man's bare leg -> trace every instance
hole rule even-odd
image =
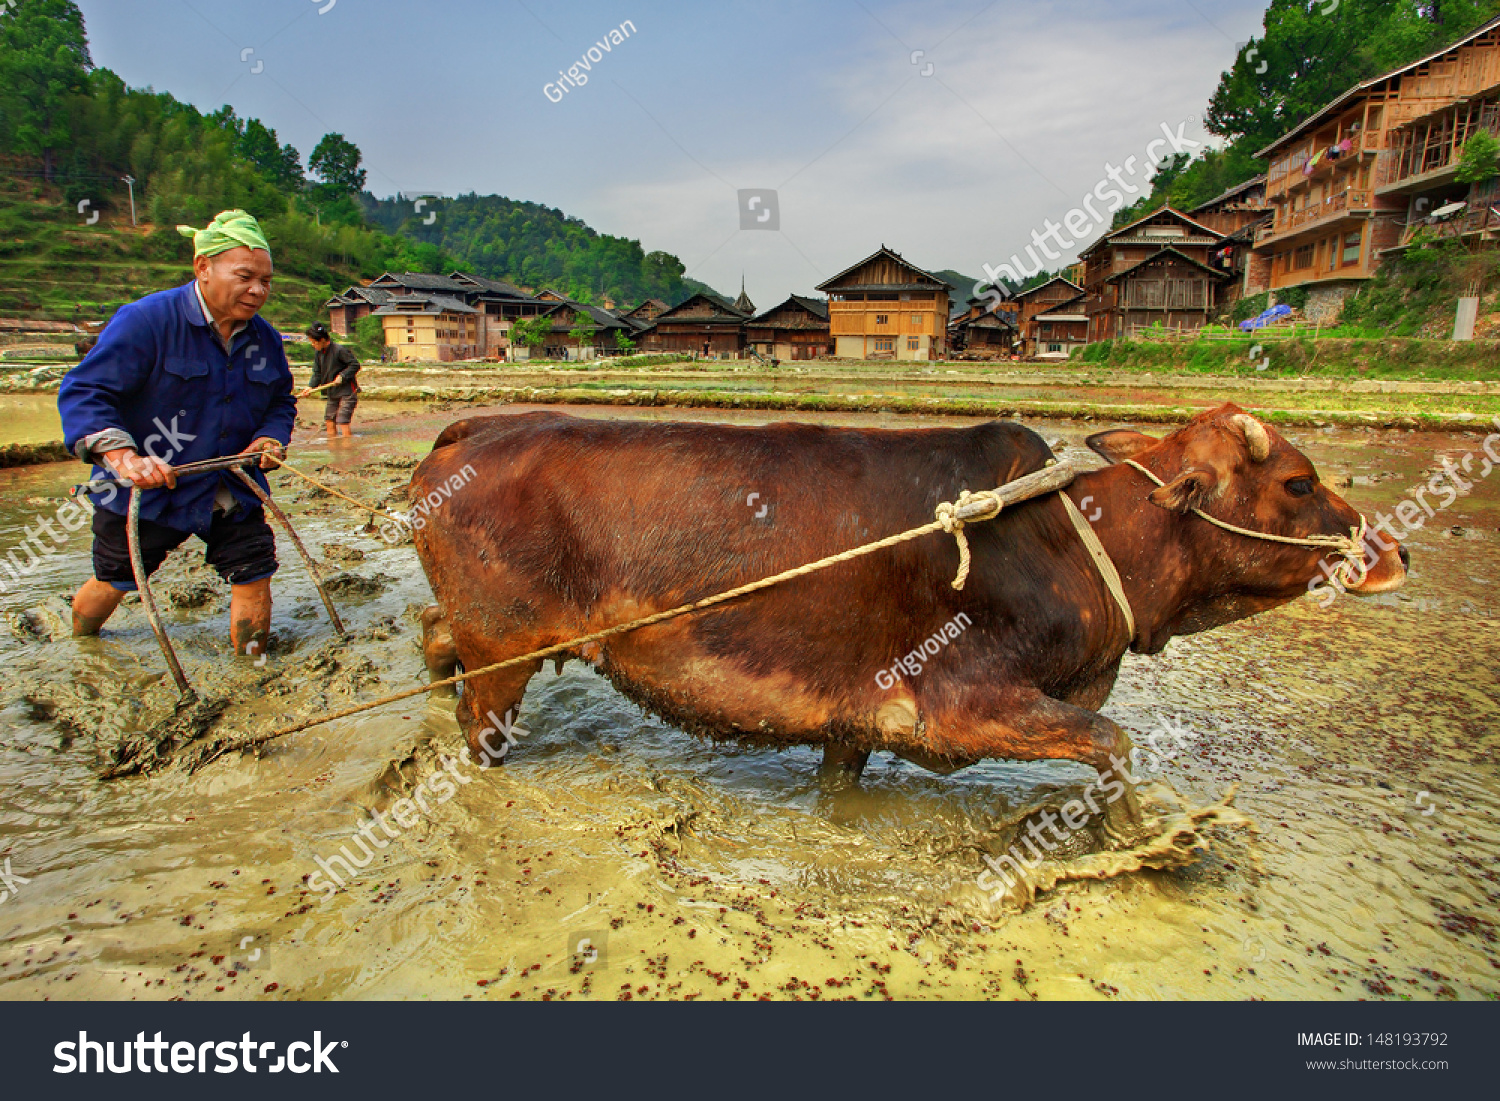
[[[336,434],[335,422],[331,420],[325,420],[325,430],[326,436],[330,439],[334,438]]]
[[[352,438],[352,422],[350,423],[346,423],[339,426],[342,434],[346,438]]]
[[[258,581],[231,587],[231,642],[236,654],[260,657],[266,653],[272,607],[270,578]]]
[[[72,600],[73,622],[73,636],[79,637],[96,635],[124,598],[125,592],[95,578],[90,578],[77,592]]]

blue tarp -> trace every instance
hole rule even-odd
[[[1239,327],[1244,331],[1249,332],[1264,326],[1291,313],[1291,307],[1284,304],[1279,304],[1268,309],[1256,317],[1240,323]]]

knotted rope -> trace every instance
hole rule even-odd
[[[1333,576],[1347,589],[1356,589],[1367,579],[1369,567],[1366,560],[1367,523],[1363,514],[1359,514],[1359,526],[1350,528],[1350,535],[1319,535],[1304,537],[1283,536],[1246,529],[1214,517],[1199,509],[1193,507],[1192,512],[1202,519],[1229,532],[1266,541],[1309,547],[1324,547],[1339,553],[1343,558],[1334,569]],[[1160,488],[1166,484],[1154,473],[1134,460],[1126,459],[1124,463],[1143,473]]]
[[[959,554],[959,565],[956,577],[951,584],[954,589],[962,591],[970,570],[971,556],[964,530],[966,523],[989,521],[998,516],[1004,505],[1003,500],[991,490],[974,493],[963,489],[956,502],[943,502],[938,504],[935,511],[936,521],[943,531],[954,536]],[[966,520],[959,516],[962,506],[988,498],[993,507],[985,513],[971,516]]]

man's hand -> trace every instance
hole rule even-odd
[[[303,398],[311,396],[314,390],[310,387],[302,390],[295,395],[298,398]]]
[[[263,452],[259,463],[260,469],[271,469],[278,464],[285,456],[285,448],[279,441],[270,437],[258,437],[245,450],[245,454],[257,452]]]
[[[105,464],[121,478],[142,489],[164,486],[173,489],[176,485],[175,472],[169,464],[152,456],[141,456],[131,448],[119,448],[104,452],[102,458]]]

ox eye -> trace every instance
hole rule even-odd
[[[1286,488],[1289,494],[1295,497],[1305,497],[1314,493],[1314,484],[1312,478],[1301,477],[1289,480],[1286,484]]]

